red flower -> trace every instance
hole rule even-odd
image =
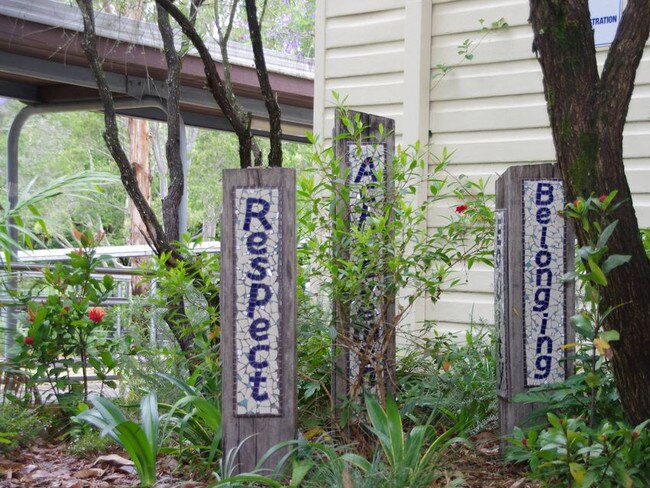
[[[574,206],[577,207],[579,202],[579,198],[576,198],[573,203]]]
[[[31,336],[26,336],[24,339],[24,344],[27,345],[32,345],[34,341],[34,338]]]
[[[525,437],[521,439],[521,442],[523,446],[526,446],[527,444],[527,437],[526,439]]]
[[[464,212],[470,207],[466,204],[461,204],[455,208],[455,212],[459,214]]]
[[[97,324],[101,322],[106,314],[106,311],[101,307],[93,307],[88,310],[87,314],[89,319]]]
[[[599,201],[602,203],[607,199],[607,195],[604,194],[599,197]]]

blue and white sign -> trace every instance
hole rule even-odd
[[[565,364],[559,362],[565,357],[561,347],[566,341],[565,319],[566,301],[562,277],[565,273],[565,257],[566,223],[559,213],[565,205],[564,189],[562,180],[548,179],[550,180],[523,180],[523,302],[524,324],[525,386],[529,387],[562,381],[566,376]]]
[[[381,322],[380,297],[376,288],[360,291],[361,295],[350,303],[350,323],[349,336],[352,340],[349,355],[350,388],[358,386],[358,379],[363,368],[363,387],[367,392],[376,393],[376,358],[382,357],[382,345],[383,329]],[[347,161],[349,172],[347,183],[350,189],[350,222],[359,229],[364,228],[382,201],[385,190],[386,143],[348,143],[347,148]],[[358,256],[364,263],[368,260],[363,256]]]
[[[280,318],[279,288],[281,212],[279,206],[279,192],[277,188],[236,188],[235,193],[235,249],[236,261],[235,278],[236,282],[235,305],[235,388],[236,416],[274,416],[281,415],[279,322]]]
[[[589,0],[589,8],[592,26],[594,34],[595,45],[598,47],[610,45],[613,41],[617,31],[621,16],[621,0]]]

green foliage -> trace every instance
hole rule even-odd
[[[371,431],[376,438],[381,448],[385,465],[380,471],[382,478],[376,480],[378,486],[384,486],[393,488],[408,487],[428,487],[435,477],[436,463],[436,457],[453,442],[459,442],[463,439],[453,437],[454,433],[453,428],[438,436],[431,424],[415,426],[407,435],[404,431],[399,410],[396,403],[391,397],[387,397],[385,410],[381,407],[375,398],[366,394],[365,403],[372,426]],[[364,474],[371,473],[374,465],[360,456],[351,453],[343,455],[343,459],[360,469]]]
[[[615,330],[605,330],[605,319],[618,307],[604,304],[602,300],[603,290],[608,283],[607,277],[613,270],[629,261],[630,257],[609,254],[607,243],[619,221],[611,221],[611,215],[621,203],[613,203],[617,192],[613,191],[608,195],[583,199],[579,198],[566,206],[565,215],[579,225],[587,240],[587,244],[577,250],[578,261],[576,272],[567,273],[565,280],[577,280],[582,297],[582,310],[571,318],[571,323],[576,332],[578,342],[562,346],[576,351],[570,358],[574,361],[576,373],[560,384],[537,387],[517,396],[516,400],[528,403],[539,403],[543,405],[541,412],[560,411],[573,415],[582,415],[587,412],[588,425],[592,426],[604,419],[623,418],[612,374],[610,359],[612,355],[611,342],[618,340],[620,334]]]
[[[545,486],[587,488],[591,486],[602,488],[613,487],[641,487],[650,485],[650,434],[646,428],[649,420],[633,428],[622,422],[604,421],[593,429],[580,417],[560,417],[548,412],[549,427],[539,432],[532,430],[525,434],[521,429],[516,428],[512,440],[513,446],[508,450],[507,459],[518,462],[528,462],[532,476],[543,481]]]
[[[462,43],[457,46],[457,52],[459,59],[454,64],[440,63],[434,66],[434,73],[432,79],[433,84],[431,90],[435,89],[442,80],[449,72],[468,61],[474,60],[474,53],[489,34],[502,30],[506,30],[509,26],[503,17],[492,22],[489,26],[485,25],[484,19],[479,19],[481,36],[478,40],[467,38]]]
[[[35,440],[45,432],[49,425],[49,421],[35,410],[26,409],[18,404],[8,403],[0,403],[0,454],[5,453],[21,448],[29,447]]]
[[[429,326],[424,329],[424,335],[411,346],[407,354],[399,358],[397,365],[397,382],[400,386],[400,399],[403,405],[402,413],[415,423],[423,423],[434,420],[446,428],[454,424],[459,434],[472,435],[495,426],[497,421],[496,386],[496,340],[492,329],[488,327],[474,326],[465,334],[465,340],[460,343],[456,334],[439,332]]]
[[[38,115],[31,117],[21,133],[19,148],[20,165],[19,178],[19,187],[30,192],[32,188],[45,186],[55,188],[56,182],[69,179],[77,179],[77,189],[62,188],[56,205],[38,207],[38,215],[32,215],[29,209],[22,213],[24,228],[30,230],[40,241],[39,246],[56,246],[56,240],[67,244],[74,240],[70,230],[74,227],[104,228],[114,243],[124,242],[124,205],[126,194],[121,184],[105,184],[119,182],[118,170],[106,149],[102,134],[104,128],[102,115],[98,113],[82,112]],[[24,106],[16,100],[0,106],[0,150],[5,155],[8,129],[15,115]],[[6,160],[2,161],[0,175],[0,184],[6,188],[5,174]],[[94,180],[87,175],[94,174],[103,176]],[[47,222],[47,233],[42,228],[41,222]],[[79,198],[84,192],[87,198]]]
[[[109,450],[113,446],[117,444],[108,436],[98,436],[94,430],[88,429],[80,429],[77,435],[73,436],[69,444],[68,445],[67,452],[79,458],[87,458],[92,455],[102,454]]]
[[[100,430],[102,436],[107,435],[125,449],[135,466],[142,487],[152,487],[156,481],[156,459],[159,447],[160,433],[160,423],[157,400],[155,393],[151,393],[142,398],[140,405],[140,413],[141,423],[137,424],[127,418],[123,412],[112,402],[105,398],[93,396],[90,400],[94,408],[80,413],[76,418],[81,421],[89,423]]]
[[[165,437],[173,432],[177,435],[178,451],[178,457],[182,458],[189,452],[195,453],[200,457],[204,457],[207,464],[212,464],[219,450],[222,435],[221,426],[221,419],[220,398],[211,400],[203,396],[192,386],[164,373],[160,373],[157,375],[168,381],[183,392],[183,396],[173,405],[160,404],[160,408],[166,412],[159,418],[166,431]]]
[[[76,232],[80,245],[79,251],[71,252],[69,265],[59,262],[44,270],[43,277],[37,280],[26,294],[16,291],[12,291],[16,299],[26,307],[24,318],[25,332],[17,335],[16,355],[12,360],[12,365],[29,373],[29,381],[32,386],[43,380],[47,381],[58,401],[65,408],[74,407],[77,402],[88,397],[88,369],[92,370],[102,383],[114,386],[107,376],[118,366],[113,354],[116,344],[107,336],[110,329],[110,320],[104,318],[106,311],[99,306],[113,291],[115,285],[111,276],[106,275],[101,279],[95,277],[95,271],[102,261],[96,254],[94,249],[101,236],[94,236],[89,232],[82,233]],[[80,369],[82,373],[83,397],[79,396],[72,376]],[[36,297],[46,294],[45,301],[37,301]]]
[[[313,159],[313,177],[301,177],[298,182],[299,259],[309,280],[350,315],[352,328],[364,332],[368,341],[385,344],[394,333],[400,321],[418,299],[425,296],[436,302],[442,290],[457,285],[461,279],[454,271],[459,267],[471,268],[477,262],[491,264],[491,252],[493,213],[490,207],[492,197],[485,191],[485,181],[473,181],[463,176],[454,179],[447,171],[451,155],[445,150],[439,158],[417,144],[406,149],[398,148],[383,168],[375,167],[376,183],[361,187],[345,183],[351,178],[350,169],[344,167],[332,148],[320,149],[316,144]],[[357,145],[360,154],[365,129],[358,116],[352,117],[341,107],[339,116],[346,130],[336,138],[348,139]],[[444,205],[457,208],[446,224],[426,230],[427,214],[435,207]],[[374,370],[379,393],[385,391],[382,356],[370,354],[358,370]],[[400,290],[406,291],[403,308],[392,316],[374,310],[387,310]],[[348,337],[331,330],[338,347],[373,349],[371,344],[353,345]],[[360,392],[363,382],[359,376],[351,379],[352,391]],[[349,215],[368,215],[366,221],[352,222]],[[389,136],[380,127],[380,138]],[[382,184],[386,177],[390,174],[390,184]],[[428,198],[421,198],[424,192],[428,192]]]
[[[512,460],[529,462],[533,476],[544,481],[547,486],[603,487],[618,486],[647,486],[650,481],[650,436],[646,428],[647,421],[634,428],[624,422],[614,383],[610,362],[612,354],[611,342],[619,339],[618,330],[605,330],[605,319],[618,307],[603,303],[603,290],[608,284],[608,276],[613,270],[629,261],[629,256],[609,254],[607,243],[619,221],[611,221],[611,215],[621,203],[613,204],[617,191],[599,197],[579,198],[565,207],[565,215],[574,220],[586,239],[586,244],[577,250],[578,263],[576,272],[567,273],[566,280],[578,280],[582,294],[582,310],[571,319],[578,341],[563,347],[575,349],[574,362],[577,373],[560,384],[535,388],[517,397],[518,401],[541,404],[550,425],[545,428],[534,428],[525,433],[520,429],[515,430],[508,456]],[[558,417],[554,412],[563,411],[563,417]]]

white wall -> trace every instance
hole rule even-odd
[[[490,180],[489,189],[493,191],[495,179],[511,164],[554,162],[554,152],[543,93],[541,69],[532,52],[532,31],[528,23],[529,7],[527,0],[317,0],[317,46],[314,123],[315,131],[323,136],[331,134],[334,115],[330,94],[332,89],[348,97],[348,107],[396,119],[397,139],[407,144],[417,140],[426,141],[430,130],[434,150],[440,152],[444,146],[453,152],[451,172]],[[648,47],[637,74],[637,87],[630,107],[624,142],[626,167],[640,224],[650,227],[650,51]],[[440,328],[462,331],[471,320],[493,322],[491,268],[479,267],[467,273],[460,270],[465,285],[443,295],[436,306],[427,299],[410,319],[414,323],[425,318],[438,321]],[[473,60],[462,62],[441,79],[435,66],[441,64],[455,65],[461,60],[457,47],[469,38],[476,47]],[[431,229],[443,222],[457,202],[447,201],[431,211],[427,224]],[[483,36],[479,19],[484,19],[486,26],[503,16],[509,28]],[[602,62],[607,48],[600,48],[599,58]]]

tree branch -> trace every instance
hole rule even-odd
[[[190,40],[196,49],[203,62],[208,86],[221,110],[238,137],[239,143],[240,167],[245,168],[251,166],[251,146],[252,134],[250,130],[250,122],[242,123],[228,97],[225,86],[218,72],[208,49],[192,24],[178,8],[169,0],[156,0],[157,4],[170,14],[180,26],[183,32]]]
[[[635,73],[639,65],[644,52],[645,44],[650,34],[650,2],[646,0],[629,0],[622,16],[616,37],[609,49],[601,77],[600,92],[603,101],[602,105],[601,118],[603,122],[603,129],[614,132],[621,132],[624,126],[634,85],[635,76],[630,76],[630,73]]]
[[[184,189],[184,174],[180,151],[180,77],[182,62],[174,44],[174,34],[169,22],[169,16],[163,8],[156,5],[158,26],[162,37],[165,57],[168,68],[166,82],[168,91],[167,100],[167,131],[166,154],[168,172],[170,179],[167,196],[163,200],[163,218],[168,241],[180,240],[180,234],[178,210],[180,206]]]
[[[269,116],[270,132],[270,149],[268,161],[269,166],[274,167],[282,167],[282,146],[281,141],[282,133],[280,108],[274,93],[270,84],[264,56],[260,27],[257,15],[255,0],[246,0],[245,2],[249,29],[253,50],[257,76]]]
[[[164,238],[165,234],[153,211],[146,201],[138,185],[129,160],[121,145],[112,95],[100,63],[96,43],[95,24],[92,0],[76,0],[82,15],[84,27],[82,46],[92,72],[97,84],[100,98],[104,107],[105,130],[103,136],[108,148],[120,171],[122,182],[143,220],[153,247],[158,254],[170,249]]]

